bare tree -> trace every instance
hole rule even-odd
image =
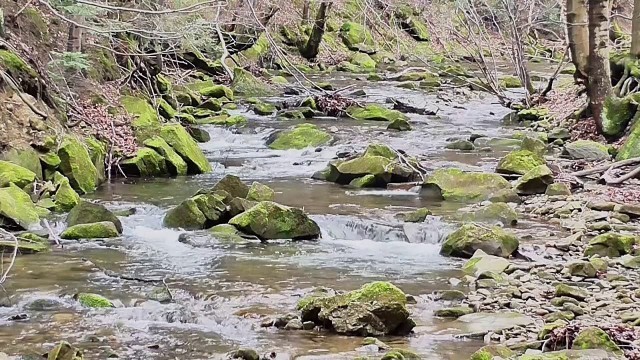
[[[305,45],[300,47],[300,52],[302,56],[308,59],[314,59],[318,55],[323,35],[325,30],[325,26],[327,15],[327,13],[331,7],[332,3],[328,1],[323,1],[320,6],[317,12],[312,31],[308,40]]]
[[[567,29],[570,53],[571,53],[571,59],[576,69],[574,77],[578,80],[586,81],[588,69],[589,45],[588,11],[587,0],[566,0]]]
[[[631,51],[631,55],[640,58],[640,0],[634,0],[634,6],[632,18],[632,32]]]
[[[606,98],[612,95],[611,73],[610,69],[609,50],[609,31],[611,11],[611,4],[610,0],[589,0],[589,9],[588,13],[589,25],[589,75],[588,92],[591,112],[595,120],[598,131],[602,133],[602,112]]]

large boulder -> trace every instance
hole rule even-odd
[[[58,155],[61,161],[60,166],[61,173],[69,179],[70,183],[79,193],[84,194],[89,193],[95,190],[99,184],[100,178],[94,163],[91,158],[87,149],[80,140],[72,136],[67,136],[63,141],[58,151]]]
[[[93,137],[89,137],[85,139],[85,143],[90,157],[97,171],[99,184],[106,180],[106,167],[105,162],[108,151],[107,143],[100,141]]]
[[[1,159],[12,163],[18,165],[31,171],[35,174],[37,179],[42,179],[43,174],[42,167],[39,154],[31,147],[27,147],[23,149],[18,149],[14,148],[3,152],[0,158]]]
[[[468,261],[464,264],[462,269],[465,274],[477,277],[485,273],[492,272],[490,273],[500,274],[504,272],[510,264],[508,260],[501,257],[486,254],[482,249],[478,249]]]
[[[636,121],[632,126],[626,139],[622,146],[620,147],[615,160],[624,160],[636,157],[640,157],[640,121]]]
[[[332,140],[332,136],[315,125],[311,124],[301,124],[294,127],[293,129],[284,131],[277,134],[268,145],[271,149],[279,150],[300,149],[308,147],[315,147],[326,144]]]
[[[205,229],[225,222],[228,218],[228,210],[224,201],[224,197],[215,193],[208,193],[206,194],[200,194],[187,199],[172,209],[168,211],[163,221],[165,226],[173,228],[181,228],[187,230]]]
[[[469,202],[478,202],[486,200],[499,193],[505,190],[510,190],[512,187],[508,181],[498,174],[468,172],[464,172],[459,169],[450,168],[437,170],[428,177],[423,185],[423,191],[433,193],[443,199],[448,201]]]
[[[356,105],[349,107],[346,111],[347,115],[357,120],[385,121],[392,122],[398,119],[409,120],[409,118],[404,114],[396,110],[389,109],[385,107],[378,104],[369,104],[363,107],[357,106]]]
[[[376,52],[376,45],[372,36],[366,28],[361,24],[354,22],[346,22],[341,26],[339,34],[345,46],[351,50],[370,54]]]
[[[194,174],[203,173],[207,173],[211,171],[211,166],[196,142],[189,134],[186,129],[179,124],[163,125],[160,132],[160,137],[178,153],[188,165],[188,173]]]
[[[21,188],[23,188],[28,185],[34,182],[36,178],[36,174],[32,171],[24,167],[6,161],[0,160],[0,187],[5,187],[14,184]]]
[[[57,188],[55,193],[53,196],[56,211],[63,212],[72,210],[75,206],[79,204],[81,200],[79,195],[77,193],[71,186],[69,180],[65,177],[57,173],[59,175],[58,179],[55,179],[55,184]]]
[[[406,294],[389,282],[373,282],[362,286],[359,290],[333,296],[319,296],[313,295],[302,299],[298,304],[298,308],[301,312],[301,321],[311,321],[332,331],[341,334],[363,336],[408,335],[415,325],[406,307]]]
[[[8,187],[0,188],[0,224],[4,227],[16,227],[24,229],[30,229],[38,226],[40,218],[38,212],[38,210],[28,194],[14,184],[10,184]]]
[[[118,237],[120,233],[113,222],[109,221],[101,221],[103,222],[98,222],[71,226],[61,233],[60,237],[64,239],[88,239],[111,238]]]
[[[521,195],[532,195],[545,193],[548,186],[553,183],[554,179],[552,171],[545,165],[540,165],[525,173],[518,181],[515,186],[516,191]]]
[[[567,144],[564,149],[564,154],[571,159],[578,160],[597,161],[611,158],[608,152],[608,148],[604,145],[594,141],[586,140],[577,140],[577,141]]]
[[[123,96],[120,100],[123,106],[129,115],[133,116],[132,126],[137,140],[141,142],[156,135],[160,129],[161,124],[156,111],[150,103],[146,99],[132,96]]]
[[[167,168],[167,169],[171,175],[186,175],[188,171],[188,166],[186,162],[175,151],[165,140],[158,136],[155,136],[144,141],[145,146],[154,150],[164,158]]]
[[[628,235],[612,232],[599,235],[590,240],[588,245],[584,252],[585,257],[590,257],[596,255],[603,257],[618,257],[626,254],[630,254],[636,244],[640,243],[640,239],[638,236]]]
[[[472,257],[477,250],[481,250],[487,254],[506,258],[512,255],[518,249],[519,245],[518,239],[514,234],[507,232],[499,227],[483,227],[473,224],[465,224],[456,231],[449,235],[443,244],[440,251],[442,255],[466,258]]]
[[[275,194],[274,190],[267,186],[258,182],[253,182],[248,191],[247,196],[246,195],[247,200],[260,202],[261,201],[275,201]]]
[[[602,114],[602,131],[604,135],[614,137],[622,135],[628,124],[632,119],[635,113],[635,107],[632,102],[632,98],[628,96],[624,98],[620,98],[615,96],[610,96],[605,101]]]
[[[545,163],[544,159],[539,155],[527,150],[517,150],[509,153],[499,161],[495,172],[506,174],[516,174],[523,175],[534,168],[540,165],[544,165]]]
[[[87,201],[82,201],[72,209],[67,216],[66,221],[69,227],[81,224],[88,224],[107,221],[113,223],[117,229],[118,233],[122,233],[123,230],[121,222],[116,216],[103,205],[89,202]]]
[[[226,175],[220,180],[212,187],[211,192],[220,191],[224,191],[228,193],[231,197],[236,198],[246,198],[249,192],[249,188],[246,184],[242,182],[240,178],[234,175]]]
[[[581,330],[576,336],[573,342],[573,348],[582,350],[593,349],[597,349],[604,350],[617,356],[623,356],[623,353],[619,346],[610,338],[608,334],[598,327],[590,327]]]
[[[312,220],[300,209],[288,207],[269,201],[263,201],[252,207],[246,211],[232,218],[229,223],[245,233],[256,235],[262,240],[277,239],[291,239],[295,240],[314,239],[320,237],[320,229],[316,222]]]
[[[268,84],[257,78],[250,72],[241,68],[237,67],[234,70],[234,78],[231,87],[234,93],[245,96],[266,96],[271,95],[273,91]]]
[[[499,223],[506,225],[516,225],[518,221],[518,213],[510,206],[504,202],[493,202],[478,209],[470,212],[465,213],[460,217],[465,221],[470,221],[490,223],[494,224]]]
[[[151,148],[144,147],[137,150],[136,154],[132,157],[126,159],[119,164],[121,169],[127,176],[136,177],[152,177],[156,176],[160,177],[168,175],[168,171],[164,157]]]

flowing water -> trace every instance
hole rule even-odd
[[[85,359],[102,359],[114,354],[125,359],[211,359],[240,346],[278,354],[277,358],[346,359],[368,354],[357,352],[361,339],[313,332],[263,329],[259,325],[264,316],[291,312],[302,295],[319,285],[348,291],[373,280],[390,280],[418,300],[410,309],[418,325],[410,337],[382,339],[392,344],[412,349],[427,359],[466,359],[482,343],[452,338],[451,323],[431,316],[437,305],[429,295],[435,291],[449,288],[448,279],[459,275],[459,261],[438,255],[440,241],[456,226],[451,218],[460,205],[431,202],[408,190],[355,190],[309,179],[313,172],[322,169],[338,152],[361,150],[371,141],[384,142],[422,159],[427,168],[450,166],[491,171],[502,151],[465,153],[442,149],[448,137],[467,137],[473,133],[494,136],[508,134],[512,129],[503,128],[500,121],[506,111],[489,97],[455,101],[446,100],[440,94],[398,89],[386,83],[368,83],[336,78],[329,80],[338,84],[355,84],[367,92],[367,101],[383,102],[388,95],[437,111],[439,116],[412,116],[413,132],[387,132],[383,123],[364,123],[346,119],[311,120],[335,135],[336,142],[319,149],[276,151],[266,148],[264,139],[276,129],[290,127],[294,122],[247,114],[250,125],[239,130],[208,126],[212,141],[201,145],[215,168],[212,174],[176,179],[119,179],[104,185],[92,197],[115,209],[136,208],[136,214],[123,218],[124,236],[110,241],[68,242],[51,252],[19,258],[6,285],[0,308],[0,350],[12,354],[42,355],[55,341],[66,340],[85,350]],[[258,180],[274,188],[279,203],[304,208],[322,228],[322,240],[315,242],[226,243],[201,232],[183,232],[162,227],[162,217],[167,210],[201,188],[210,187],[225,174],[236,174],[246,181]],[[88,310],[80,307],[70,296],[79,292],[97,292],[121,304],[115,309]],[[393,217],[397,212],[428,206],[435,214],[422,224],[403,224]],[[173,302],[166,304],[146,300],[151,290],[164,288],[163,281],[172,292]],[[526,231],[547,225],[524,221],[517,231]],[[24,312],[29,319],[14,322],[7,318]]]

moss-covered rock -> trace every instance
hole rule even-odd
[[[275,201],[275,194],[274,190],[267,186],[258,182],[253,182],[248,191],[247,196],[246,195],[247,200],[256,201],[260,202],[261,201]]]
[[[466,221],[470,221],[492,223],[501,223],[505,225],[516,225],[518,220],[518,213],[510,206],[503,202],[494,202],[474,211],[463,214],[462,219]]]
[[[167,170],[170,175],[186,175],[188,171],[188,165],[182,158],[164,139],[158,136],[155,136],[144,141],[144,145],[149,148],[154,150],[164,158]]]
[[[18,165],[31,171],[35,174],[37,179],[42,179],[43,173],[42,167],[39,154],[31,147],[25,147],[27,148],[19,149],[13,148],[6,151],[2,153],[0,157],[1,159],[12,163]]]
[[[396,219],[397,218],[405,222],[418,223],[424,222],[428,216],[433,214],[429,209],[425,208],[421,208],[411,212],[401,213],[396,215]]]
[[[507,359],[512,357],[516,355],[516,353],[507,347],[503,345],[486,345],[481,348],[471,355],[471,360],[491,360],[495,358],[495,357],[499,357],[503,359]]]
[[[229,100],[234,100],[234,95],[233,90],[226,86],[222,85],[211,85],[213,86],[204,87],[198,90],[202,96],[214,98],[225,98]]]
[[[590,240],[588,245],[584,252],[585,257],[590,257],[596,255],[603,257],[619,257],[619,256],[631,253],[635,244],[640,244],[640,240],[637,236],[621,234],[613,232],[609,232],[597,236]]]
[[[514,76],[505,76],[499,79],[500,87],[508,89],[513,88],[520,88],[522,87],[522,83],[518,77]]]
[[[371,174],[370,174],[354,179],[350,182],[349,181],[349,186],[355,188],[360,188],[375,187],[377,182],[376,176]]]
[[[178,124],[163,125],[160,132],[160,137],[178,153],[188,165],[188,173],[192,174],[207,173],[211,171],[211,166],[201,150],[185,128]]]
[[[428,29],[425,23],[419,18],[414,16],[410,16],[405,20],[401,24],[403,29],[408,32],[410,36],[414,38],[417,41],[430,41],[430,34]]]
[[[0,187],[6,187],[10,185],[10,184],[14,184],[21,188],[23,188],[28,185],[32,183],[36,180],[36,174],[30,170],[18,165],[12,163],[7,161],[0,160]]]
[[[230,242],[243,243],[246,241],[241,235],[242,233],[235,227],[231,225],[227,224],[220,224],[215,226],[208,230],[210,234],[219,239],[225,241]]]
[[[522,137],[521,149],[530,151],[540,156],[542,156],[545,154],[547,146],[540,138],[526,135]]]
[[[80,224],[71,226],[62,232],[60,236],[64,239],[89,239],[112,238],[119,236],[119,232],[113,222],[108,221],[99,222],[86,224]]]
[[[83,360],[83,354],[81,350],[74,347],[65,341],[61,341],[50,351],[46,355],[46,360]]]
[[[268,144],[269,148],[277,150],[300,149],[308,147],[315,147],[326,144],[332,140],[332,136],[315,125],[311,124],[300,124],[290,130],[284,131],[278,134],[273,141]]]
[[[519,150],[517,151],[512,151],[500,160],[497,166],[496,170],[498,173],[509,174],[516,174],[523,175],[535,168],[541,165],[545,165],[544,159],[539,155],[527,150]]]
[[[577,287],[561,283],[561,284],[556,285],[555,292],[556,297],[560,297],[564,296],[573,298],[579,301],[583,301],[590,296],[589,292],[587,290]]]
[[[224,105],[222,101],[220,99],[214,98],[210,98],[212,99],[208,99],[201,104],[197,107],[201,110],[206,110],[210,111],[214,113],[208,113],[208,115],[215,115],[215,113],[222,110]],[[204,114],[206,113],[202,112],[197,115],[206,115]],[[207,117],[205,116],[197,116],[200,118]]]
[[[41,154],[39,154],[40,161],[44,170],[51,170],[55,171],[58,167],[60,165],[61,161],[57,153],[49,151],[49,152]]]
[[[115,307],[113,303],[102,295],[91,293],[80,293],[75,295],[75,299],[83,306],[89,308],[111,308]]]
[[[242,182],[240,178],[234,175],[226,175],[220,180],[212,187],[211,192],[220,191],[224,191],[228,193],[231,197],[236,198],[246,198],[249,192],[249,188],[246,184]]]
[[[511,184],[500,175],[487,173],[474,173],[464,172],[458,169],[449,168],[437,170],[428,177],[423,185],[423,191],[433,193],[445,200],[463,202],[478,202],[486,200],[502,191],[511,189]]]
[[[566,196],[571,195],[571,190],[567,184],[563,183],[553,183],[548,185],[546,190],[545,193],[547,196]]]
[[[132,177],[151,177],[156,176],[160,177],[168,175],[168,171],[164,157],[151,148],[144,147],[137,150],[136,154],[132,157],[120,162],[120,167],[125,174],[126,175]]]
[[[82,201],[71,210],[67,216],[66,220],[69,227],[81,224],[88,224],[108,221],[113,223],[117,229],[118,233],[122,233],[122,225],[120,220],[110,211],[104,206],[100,204],[93,203],[86,201]]]
[[[354,22],[346,22],[341,26],[339,34],[344,44],[350,50],[371,54],[376,52],[376,45],[373,38],[367,29],[361,24]]]
[[[261,102],[257,102],[259,103],[254,104],[252,108],[253,112],[258,115],[266,116],[274,114],[277,110],[277,108],[272,104]]]
[[[635,121],[631,128],[627,137],[623,144],[620,148],[616,156],[616,160],[624,160],[636,157],[640,157],[640,121]]]
[[[271,95],[273,91],[268,84],[257,78],[253,74],[246,70],[238,67],[234,69],[234,78],[231,87],[234,93],[245,96],[266,96]]]
[[[472,224],[465,224],[453,233],[449,235],[443,244],[440,251],[441,255],[469,258],[479,249],[490,255],[505,257],[509,257],[518,249],[519,245],[518,239],[514,234],[507,232],[499,227],[488,228]]]
[[[406,307],[406,294],[389,282],[375,282],[363,285],[360,289],[343,294],[332,296],[325,296],[311,295],[300,300],[297,307],[301,312],[301,320],[306,321],[311,321],[336,333],[361,336],[407,335],[416,324],[409,317],[409,313]]]
[[[376,66],[376,62],[369,55],[362,53],[353,53],[349,59],[350,63],[362,69],[367,71],[371,71],[375,70]]]
[[[378,104],[369,104],[364,107],[354,106],[349,107],[346,111],[349,116],[355,119],[360,120],[383,121],[387,121],[391,122],[395,120],[400,119],[409,120],[406,115],[396,110],[392,110]]]
[[[582,350],[591,349],[601,349],[622,357],[623,353],[619,346],[610,338],[608,334],[601,329],[596,327],[590,327],[582,330],[577,334],[573,342],[573,348]]]
[[[602,116],[602,130],[604,135],[615,137],[622,134],[633,117],[635,113],[635,106],[632,104],[631,97],[620,98],[612,95],[605,100]]]
[[[541,194],[545,192],[547,188],[547,186],[553,183],[554,179],[552,171],[545,165],[539,165],[525,173],[518,181],[515,186],[517,192],[522,195],[528,195]]]
[[[0,188],[0,225],[8,226],[11,227],[16,226],[23,229],[29,229],[38,225],[40,218],[38,210],[28,194],[14,184],[10,184],[8,187]]]
[[[601,160],[609,159],[610,157],[607,146],[594,141],[586,140],[578,140],[565,145],[564,154],[571,159],[578,160],[598,161]]]
[[[300,209],[287,207],[270,201],[263,201],[252,207],[246,211],[232,218],[229,222],[243,232],[255,235],[264,240],[275,239],[291,239],[295,240],[312,239],[317,239],[320,235],[320,230],[317,224],[312,220]]]
[[[32,240],[31,237],[25,238],[22,233],[21,235],[17,236],[18,240],[18,255],[33,254],[50,250],[50,246],[47,239],[38,239]],[[0,253],[9,254],[13,252],[15,248],[16,244],[13,240],[0,240]],[[27,233],[28,236],[32,234]]]
[[[106,143],[97,139],[93,137],[87,137],[85,140],[85,144],[90,157],[96,169],[98,176],[98,180],[100,184],[106,180],[106,167],[105,162],[108,148]]]
[[[549,109],[542,107],[532,107],[534,108],[524,109],[517,112],[517,118],[521,121],[534,121],[532,122],[542,121],[548,119],[549,115]]]
[[[236,115],[230,116],[227,114],[221,114],[221,115],[204,119],[197,120],[198,125],[213,125],[229,127],[233,126],[238,127],[243,126],[247,124],[247,118],[242,115]]]
[[[434,312],[434,316],[444,318],[457,318],[469,314],[474,313],[473,309],[467,306],[460,306],[458,307],[453,307],[438,309]]]
[[[132,126],[137,139],[141,142],[157,134],[160,128],[161,124],[156,112],[146,99],[132,96],[123,96],[120,100],[128,114],[135,117],[132,123]]]
[[[56,211],[63,212],[72,210],[75,206],[79,204],[81,200],[79,195],[77,193],[71,186],[69,181],[65,176],[56,183],[57,189],[53,197]]]
[[[204,229],[221,223],[228,219],[227,207],[224,201],[224,197],[214,193],[206,193],[197,195],[184,201],[177,206],[168,211],[163,221],[165,226],[173,228],[181,228],[187,230],[191,230]]]
[[[387,126],[387,130],[405,131],[409,131],[412,130],[411,126],[407,120],[398,118],[394,120]]]
[[[63,141],[58,151],[58,155],[61,159],[60,170],[69,180],[74,189],[83,194],[89,193],[95,190],[99,184],[100,178],[97,170],[89,154],[87,149],[80,140],[72,136],[67,136]]]

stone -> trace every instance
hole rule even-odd
[[[489,255],[479,249],[473,255],[463,266],[462,269],[463,273],[476,277],[480,277],[482,274],[491,273],[500,274],[504,272],[510,264],[508,260],[501,257]]]
[[[466,299],[466,295],[461,291],[457,290],[445,290],[441,292],[439,292],[437,298],[438,300],[449,301],[461,301],[465,299]]]
[[[562,328],[568,325],[568,321],[560,319],[555,321],[545,323],[542,328],[538,334],[538,340],[543,340],[547,339],[550,334],[556,329]]]
[[[265,82],[257,78],[251,72],[239,67],[233,69],[234,76],[231,87],[234,93],[245,96],[267,96],[273,94],[273,89]]]
[[[463,172],[462,170],[450,168],[448,169],[439,169],[434,172],[428,177],[423,185],[423,191],[432,192],[443,199],[448,201],[467,202],[478,202],[486,200],[496,194],[512,188],[511,184],[501,176],[496,174]]]
[[[339,35],[345,45],[349,50],[366,53],[371,53],[375,52],[376,45],[373,38],[365,26],[356,22],[351,22],[347,21],[340,28]]]
[[[29,229],[38,227],[40,219],[37,207],[32,201],[30,196],[15,184],[11,183],[8,187],[0,188],[0,225],[12,227],[15,226],[22,229]]]
[[[170,175],[179,176],[188,174],[188,165],[176,151],[162,138],[158,136],[154,136],[145,140],[144,144],[146,147],[154,150],[164,158],[167,170]]]
[[[160,177],[168,175],[168,171],[164,157],[154,150],[146,147],[143,147],[138,149],[136,153],[131,157],[121,161],[119,165],[123,172],[129,177]]]
[[[564,183],[553,183],[548,185],[545,191],[545,195],[550,196],[568,196],[572,194],[570,189],[568,185]]]
[[[518,327],[524,327],[533,324],[534,320],[530,317],[516,312],[495,312],[491,313],[487,312],[475,312],[475,313],[464,315],[460,317],[449,325],[458,329],[464,333],[482,333],[493,332],[498,333],[502,331]]]
[[[474,312],[474,310],[467,306],[462,306],[458,307],[452,307],[448,308],[438,309],[434,311],[434,316],[438,317],[447,318],[458,318],[464,315],[470,314]]]
[[[39,155],[32,147],[26,147],[21,149],[13,148],[4,151],[1,155],[0,159],[29,170],[34,173],[37,179],[41,180],[43,176],[43,170]],[[2,181],[2,170],[0,167],[0,184]]]
[[[205,229],[221,223],[228,218],[227,207],[223,201],[223,197],[214,193],[207,193],[205,194],[200,194],[185,200],[175,207],[168,211],[163,220],[164,225],[171,228],[179,228],[189,230]]]
[[[378,104],[367,104],[365,107],[355,106],[348,107],[346,111],[347,115],[357,120],[384,121],[392,122],[396,120],[401,119],[407,121],[410,119],[407,116],[399,111],[390,109],[387,108]]]
[[[594,327],[590,327],[581,330],[574,339],[572,348],[580,350],[595,349],[604,350],[619,356],[623,355],[622,351],[601,328]]]
[[[405,222],[418,223],[424,222],[428,216],[433,214],[429,209],[425,208],[421,208],[411,212],[401,213],[396,215],[396,219],[397,218]]]
[[[429,31],[425,23],[418,17],[411,16],[404,20],[403,20],[401,24],[403,29],[409,33],[416,41],[430,41],[430,36]]]
[[[569,263],[565,267],[570,275],[582,277],[587,278],[595,278],[597,275],[597,271],[593,265],[590,262],[577,260]]]
[[[86,201],[82,201],[72,209],[67,216],[66,221],[68,226],[70,227],[81,224],[87,224],[108,221],[113,223],[117,229],[118,233],[122,233],[123,228],[120,220],[110,211],[104,206],[100,204],[93,203]]]
[[[65,341],[61,341],[51,350],[46,354],[47,360],[83,360],[83,354],[81,350],[74,347]]]
[[[99,184],[99,175],[86,147],[78,139],[70,135],[65,137],[58,151],[58,155],[61,161],[59,169],[69,180],[72,187],[81,194],[86,194],[95,190]]]
[[[258,236],[261,240],[278,239],[291,239],[296,240],[317,239],[320,235],[320,229],[315,221],[312,220],[300,209],[288,207],[269,201],[263,201],[231,219],[228,224],[233,225],[241,231]]]
[[[60,212],[64,212],[72,210],[75,206],[79,204],[81,200],[79,195],[77,193],[71,186],[69,181],[65,176],[60,175],[60,180],[56,182],[57,189],[53,197],[56,211]]]
[[[495,172],[506,174],[515,174],[524,175],[531,170],[541,165],[545,165],[544,159],[540,156],[528,150],[517,150],[509,153],[499,161]]]
[[[188,127],[188,131],[191,136],[196,142],[201,143],[205,143],[210,141],[211,139],[209,132],[201,128],[197,127]]]
[[[160,137],[175,150],[187,164],[189,174],[207,173],[211,171],[211,166],[204,154],[195,141],[181,124],[168,124],[162,126],[160,130]]]
[[[367,174],[367,175],[357,178],[353,179],[349,184],[350,187],[359,188],[375,187],[377,183],[377,181],[376,176],[372,174]]]
[[[249,191],[249,187],[242,182],[240,178],[234,175],[226,175],[220,180],[212,187],[211,192],[218,191],[224,191],[228,193],[231,197],[238,198],[247,198]]]
[[[378,281],[363,285],[360,289],[345,293],[332,296],[328,295],[311,295],[299,301],[297,307],[301,312],[302,322],[311,321],[336,333],[341,334],[363,336],[408,335],[415,325],[406,307],[406,294],[389,282]]]
[[[106,167],[105,162],[108,151],[107,145],[105,142],[97,140],[95,137],[90,136],[90,137],[85,138],[85,144],[87,148],[90,157],[97,171],[98,177],[98,182],[101,183],[106,180]]]
[[[79,293],[73,297],[83,306],[89,308],[111,308],[115,307],[112,302],[103,296],[98,294],[90,293]]]
[[[230,359],[251,360],[260,360],[261,358],[257,352],[255,350],[251,349],[240,349],[229,352],[226,357]]]
[[[267,116],[274,114],[277,110],[276,106],[272,104],[261,102],[257,102],[259,103],[254,104],[252,108],[253,112],[258,115]]]
[[[247,196],[246,195],[247,200],[256,201],[258,202],[263,201],[275,201],[275,192],[269,187],[258,182],[253,182],[250,188],[249,188]]]
[[[17,236],[18,240],[18,245],[17,243],[18,251],[18,255],[34,254],[41,252],[49,251],[50,249],[49,243],[47,239],[35,239],[25,238],[24,235]],[[9,254],[13,252],[17,244],[12,240],[0,240],[0,253]]]
[[[555,296],[560,297],[565,296],[574,298],[580,301],[584,301],[585,299],[589,297],[589,293],[586,290],[576,287],[565,284],[558,284],[555,289]]]
[[[589,243],[584,252],[585,257],[590,257],[595,255],[599,255],[602,257],[619,257],[619,256],[631,253],[633,248],[636,243],[640,242],[637,236],[627,235],[613,232],[609,232],[597,236],[590,240]]]
[[[370,71],[374,71],[376,67],[376,62],[368,54],[355,52],[351,55],[349,59],[350,63],[359,67],[364,70]]]
[[[302,330],[303,328],[303,324],[301,320],[299,319],[292,319],[284,326],[284,330]]]
[[[309,147],[317,147],[328,143],[334,138],[329,134],[322,130],[317,126],[312,124],[300,124],[291,129],[276,134],[272,141],[267,144],[271,149],[278,150],[301,149]]]
[[[564,350],[533,354],[525,354],[518,357],[517,360],[610,360],[611,358],[607,352],[603,350],[577,350],[573,349],[571,350]]]
[[[199,90],[200,95],[207,97],[216,98],[225,98],[232,101],[234,100],[234,94],[232,90],[228,87],[223,85],[211,85],[213,86],[204,87]]]
[[[111,238],[118,237],[120,233],[116,228],[113,222],[107,221],[98,222],[71,226],[61,233],[60,237],[64,239],[90,239]]]
[[[612,210],[624,214],[626,214],[631,217],[636,218],[640,217],[640,207],[639,205],[629,204],[616,204]]]
[[[618,260],[620,264],[627,268],[632,269],[639,269],[640,267],[640,256],[635,256],[627,254],[628,255],[624,255]]]
[[[36,174],[30,170],[19,165],[14,164],[6,161],[0,160],[0,187],[6,187],[10,185],[10,184],[14,184],[19,187],[22,188],[34,182],[36,178]]]
[[[588,260],[596,270],[598,272],[606,272],[608,268],[608,263],[606,260],[596,257],[592,257]]]
[[[456,140],[454,141],[446,144],[445,147],[446,149],[455,150],[467,151],[471,151],[475,149],[473,143],[467,140]]]
[[[516,355],[514,351],[503,345],[486,345],[481,348],[472,354],[470,360],[491,360],[497,357],[505,359],[510,358]]]
[[[476,251],[480,249],[487,254],[506,258],[512,255],[518,248],[519,242],[516,236],[498,227],[487,228],[472,224],[465,224],[453,233],[449,235],[441,247],[440,254],[447,256],[452,256],[466,258],[472,257]]]
[[[541,194],[545,192],[548,185],[552,184],[554,179],[552,171],[545,165],[539,165],[528,171],[519,179],[515,186],[516,191],[521,195],[528,195]]]
[[[568,129],[558,127],[551,130],[548,135],[548,140],[552,142],[556,140],[567,140],[571,138],[571,135]]]
[[[387,126],[387,130],[405,131],[409,131],[412,130],[411,126],[407,120],[398,118],[394,120]]]
[[[576,160],[598,161],[607,159],[611,158],[609,154],[608,149],[605,145],[592,141],[588,140],[578,140],[571,143],[565,145],[564,154],[571,159]]]
[[[484,206],[479,209],[462,215],[462,219],[465,221],[469,221],[493,223],[499,223],[513,226],[517,224],[518,220],[518,213],[510,206],[503,202],[494,202]]]
[[[623,134],[627,126],[634,116],[635,112],[635,107],[629,96],[622,98],[615,96],[608,96],[605,101],[602,113],[602,131],[604,135],[611,137],[617,137]]]

